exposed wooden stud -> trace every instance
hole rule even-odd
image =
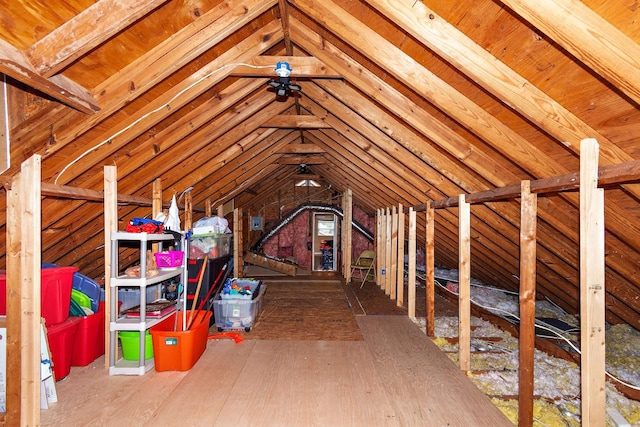
[[[396,280],[397,286],[397,306],[402,307],[404,304],[405,293],[404,295],[404,279],[405,265],[404,261],[405,245],[405,215],[403,205],[399,203],[398,208],[398,222],[397,251],[398,255],[397,276]]]
[[[604,233],[604,191],[597,188],[598,144],[595,139],[586,139],[581,142],[580,173],[580,264],[581,374],[581,417],[584,425],[606,425],[605,353],[605,261],[604,250],[605,246]]]
[[[399,256],[398,251],[398,211],[396,206],[393,205],[391,215],[391,253],[389,275],[390,286],[389,287],[389,295],[391,300],[396,300],[398,283],[397,279],[398,259]]]
[[[382,249],[381,241],[382,229],[382,212],[379,207],[376,211],[375,248],[376,256],[375,264],[376,268],[375,277],[375,282],[378,287],[382,287],[382,280],[380,272],[383,264]]]
[[[112,262],[111,258],[112,252],[112,248],[111,233],[118,231],[117,178],[117,170],[115,166],[104,166],[104,206],[103,210],[104,214],[104,260],[105,294],[105,349],[111,349],[111,337],[110,328],[112,305],[118,302],[111,300],[111,272]],[[107,350],[105,353],[105,369],[108,369],[110,365],[111,352]]]
[[[22,425],[36,426],[40,425],[41,349],[41,220],[41,197],[40,193],[41,171],[41,159],[40,155],[34,155],[22,163],[20,183],[21,205],[21,232],[20,271],[22,275],[18,278],[7,277],[7,284],[17,280],[21,302],[21,325],[20,329],[21,337],[21,385],[20,389],[21,399],[20,421]]]
[[[471,277],[470,270],[470,204],[465,202],[465,195],[458,195],[459,215],[459,281],[459,351],[459,359],[460,369],[464,371],[470,371],[470,318],[471,314],[470,305],[470,281]]]
[[[518,403],[518,427],[529,427],[533,425],[534,373],[535,328],[536,274],[536,238],[537,216],[537,196],[530,192],[530,181],[523,181],[521,195],[520,259],[520,284],[519,297],[520,311],[519,334],[519,372]]]
[[[392,263],[392,255],[393,257],[392,248],[392,214],[391,210],[388,206],[385,210],[385,277],[385,285],[384,289],[387,296],[391,295],[391,286],[392,284],[390,272]]]
[[[425,245],[425,258],[426,280],[426,335],[433,338],[435,335],[434,329],[435,317],[435,279],[434,275],[435,263],[434,251],[435,243],[435,210],[427,201],[426,206]]]
[[[409,211],[408,262],[408,316],[412,318],[416,317],[416,263],[417,223],[416,212],[410,206]]]
[[[6,354],[6,413],[5,422],[7,426],[20,425],[21,404],[22,370],[21,359],[22,339],[21,330],[22,326],[20,285],[19,280],[6,280],[6,329],[7,333]],[[21,174],[19,173],[13,179],[12,186],[7,192],[7,215],[6,232],[7,246],[6,277],[17,278],[22,277],[21,270],[22,214],[21,209],[22,205],[21,196]]]
[[[192,229],[193,219],[193,210],[192,195],[190,190],[184,194],[184,217],[183,230],[187,231]]]
[[[243,249],[244,245],[243,236],[243,210],[240,208],[235,208],[233,212],[233,237],[234,275],[237,277],[244,277],[243,264],[242,262],[243,258]]]
[[[343,221],[342,234],[344,241],[342,248],[343,266],[343,276],[348,284],[351,280],[351,273],[352,255],[353,211],[353,194],[350,188],[343,193]]]

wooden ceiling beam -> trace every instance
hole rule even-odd
[[[611,87],[618,89],[635,101],[636,105],[640,104],[640,45],[619,30],[579,0],[500,0],[506,5],[536,28],[544,33],[594,71],[598,75],[611,83]]]
[[[83,11],[36,42],[24,52],[37,72],[44,77],[49,77],[56,74],[70,64],[83,56],[132,24],[168,1],[169,0],[100,0]]]
[[[273,56],[261,55],[236,66],[231,73],[231,75],[249,77],[276,77],[275,69],[278,62],[288,62],[292,69],[291,77],[318,78],[341,78],[343,76],[316,58],[311,56]]]
[[[278,153],[285,154],[321,154],[325,152],[325,150],[311,143],[292,143],[282,148]]]
[[[312,115],[280,115],[272,118],[263,124],[262,127],[291,128],[315,129],[322,128],[327,128],[331,127],[323,120],[325,119]]]
[[[101,109],[98,103],[90,92],[75,82],[63,76],[55,76],[47,78],[39,74],[33,67],[24,53],[0,38],[0,72],[70,107],[83,113],[92,114]]]
[[[283,165],[298,165],[300,164],[315,165],[327,163],[323,155],[282,155],[277,161],[278,164]]]

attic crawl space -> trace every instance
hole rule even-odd
[[[80,273],[104,284],[110,228],[121,231],[132,218],[147,217],[167,209],[174,195],[178,200],[182,224],[188,226],[204,217],[225,216],[234,234],[234,260],[241,271],[247,252],[273,258],[318,275],[327,274],[319,256],[321,244],[331,248],[330,270],[346,284],[352,279],[350,266],[365,249],[377,251],[375,284],[393,298],[408,281],[424,285],[428,308],[437,270],[458,271],[460,284],[477,281],[520,295],[520,314],[532,320],[535,301],[547,301],[579,320],[590,367],[604,364],[604,330],[619,324],[640,331],[640,186],[640,45],[640,9],[636,0],[233,0],[59,0],[0,0],[0,65],[2,104],[0,178],[5,198],[0,196],[0,268],[7,272],[9,316],[22,313],[16,301],[27,299],[35,310],[39,296],[13,284],[37,280],[40,263],[77,267]],[[605,416],[599,369],[583,373],[583,395],[595,404],[582,420],[602,421]],[[22,342],[36,358],[37,319],[17,323],[31,332],[9,341],[10,350]],[[337,235],[320,240],[314,230],[330,207]],[[115,169],[116,195],[107,194],[105,172]],[[12,403],[27,391],[40,392],[25,386],[7,390]],[[28,405],[21,410],[37,423],[39,412]],[[532,344],[533,326],[521,321]],[[114,201],[110,215],[104,208],[108,196]],[[594,389],[584,389],[591,376],[597,378]],[[429,312],[414,314],[426,318],[429,335]]]

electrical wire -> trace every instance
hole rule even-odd
[[[143,115],[127,126],[81,154],[64,167],[58,174],[54,180],[54,184],[57,184],[59,179],[67,169],[80,160],[85,156],[101,147],[139,123],[148,117],[166,108],[170,108],[170,104],[182,95],[203,81],[207,79],[216,73],[228,67],[245,66],[257,69],[266,68],[272,68],[272,66],[260,66],[244,63],[233,63],[229,64],[225,64],[207,74],[181,90],[168,101],[159,107]]]

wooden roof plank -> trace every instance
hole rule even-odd
[[[615,87],[635,101],[636,105],[640,104],[640,49],[639,45],[579,0],[500,0],[506,5],[539,30],[543,32],[599,75],[609,81]]]

